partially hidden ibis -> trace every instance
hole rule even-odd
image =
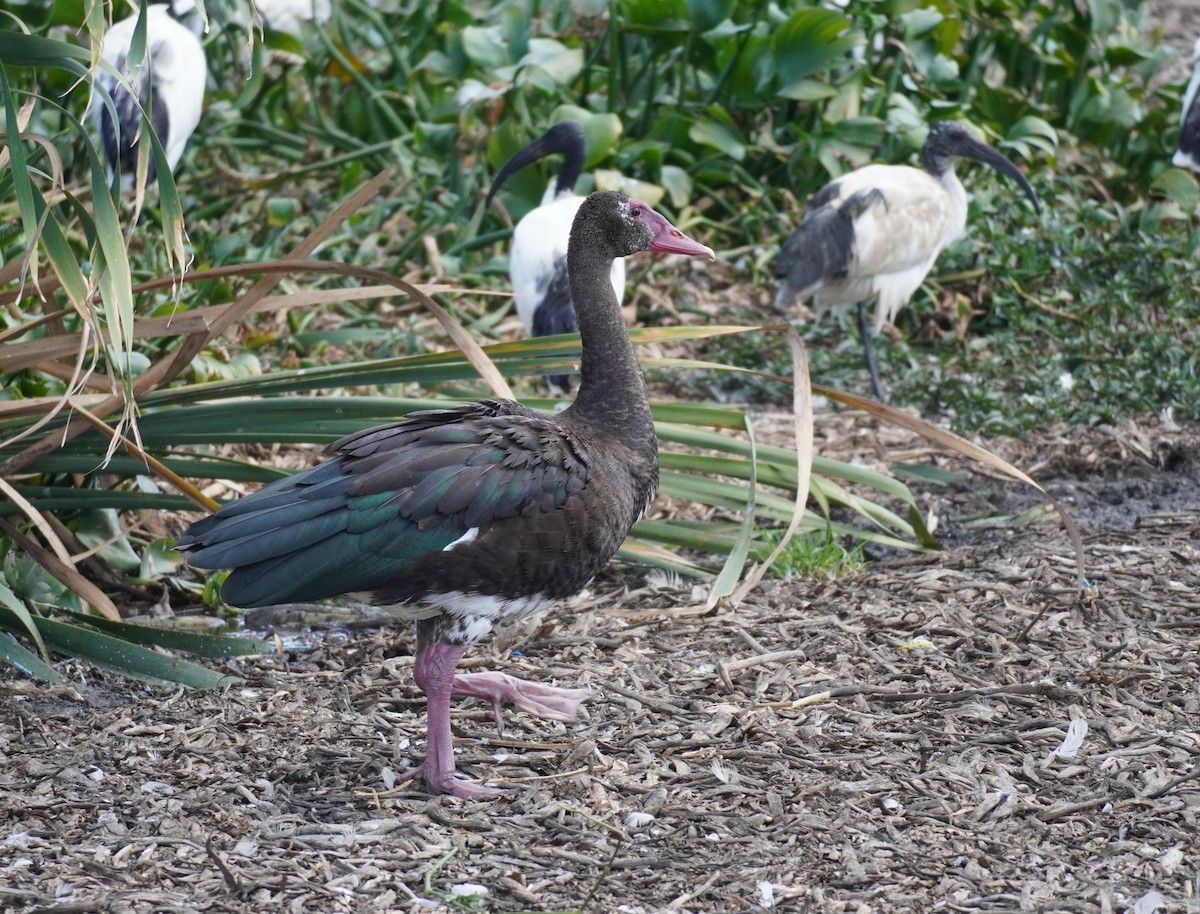
[[[908,166],[871,164],[849,173],[819,189],[809,200],[802,221],[783,244],[775,263],[775,274],[781,281],[774,304],[782,309],[810,298],[817,312],[834,311],[841,316],[854,306],[856,319],[876,399],[885,400],[864,309],[867,302],[875,301],[874,331],[893,320],[925,278],[941,251],[965,232],[968,195],[953,168],[955,158],[969,157],[989,165],[1016,181],[1040,213],[1037,194],[1016,166],[1001,154],[975,139],[964,126],[948,121],[933,124],[921,151],[923,169]]]
[[[158,138],[170,169],[174,172],[201,117],[207,76],[207,59],[196,31],[201,25],[194,0],[152,0],[146,10],[145,54],[139,65],[131,70],[129,56],[134,37],[138,13],[114,23],[102,39],[100,57],[128,79],[135,96],[108,71],[98,68],[95,81],[97,96],[92,100],[91,111],[108,164],[110,182],[118,171],[123,191],[133,190],[145,111]],[[156,163],[151,155],[146,176],[147,186],[156,180]]]
[[[1200,99],[1197,94],[1200,87],[1200,38],[1195,43],[1192,59],[1193,72],[1184,94],[1178,147],[1172,159],[1174,165],[1200,172]]]
[[[505,701],[542,718],[571,722],[589,691],[520,680],[500,672],[455,672],[466,647],[488,634],[496,622],[549,607],[576,593],[607,563],[653,498],[658,480],[657,442],[643,380],[610,279],[613,261],[644,250],[712,257],[714,252],[680,232],[647,205],[615,192],[600,192],[582,200],[569,232],[568,276],[582,342],[581,379],[575,400],[563,411],[548,415],[507,400],[485,400],[460,407],[412,413],[405,420],[355,433],[331,445],[328,460],[230,504],[188,528],[177,545],[194,567],[233,568],[222,587],[223,600],[235,606],[252,607],[363,593],[417,625],[414,679],[427,699],[426,759],[400,777],[422,779],[429,792],[481,798],[501,791],[457,776],[450,724],[450,698],[470,695],[491,702],[499,728]]]
[[[558,175],[547,188],[540,205],[525,215],[514,228],[510,252],[510,275],[516,310],[529,336],[536,337],[576,332],[577,326],[567,265],[568,241],[572,222],[584,198],[574,192],[587,158],[586,136],[578,121],[566,120],[554,124],[546,132],[513,155],[496,174],[485,200],[485,206],[489,205],[508,177],[523,167],[551,155],[562,154],[564,158]],[[609,278],[619,305],[623,299],[625,284],[625,263],[619,258],[613,262]],[[569,389],[569,376],[555,375],[547,378],[552,388],[562,391]]]

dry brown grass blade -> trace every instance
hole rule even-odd
[[[436,317],[448,334],[496,395],[502,398],[514,398],[511,389],[492,361],[474,339],[448,312],[429,297],[421,287],[381,271],[337,262],[313,261],[277,261],[268,263],[231,266],[190,273],[182,281],[195,282],[214,277],[243,274],[248,272],[273,274],[313,272],[341,275],[392,287],[414,298]],[[69,426],[66,432],[41,441],[16,455],[0,467],[0,473],[11,473],[79,433],[84,426]],[[94,412],[100,417],[121,405],[118,397],[108,397],[93,406]],[[155,367],[171,357],[166,355]],[[159,280],[166,285],[174,280]],[[208,333],[214,335],[211,324]]]
[[[19,108],[16,117],[18,133],[22,135],[27,128],[37,101],[37,96],[33,95]],[[0,169],[8,168],[9,163],[10,153],[7,145],[0,149]]]
[[[5,480],[0,477],[0,489],[21,511],[41,533],[53,552],[59,560],[67,564],[72,564],[70,553],[40,511],[36,508]]]
[[[396,288],[392,285],[374,285],[360,288],[309,290],[262,298],[251,311],[258,314],[292,310],[326,304],[382,298],[396,295]],[[78,334],[64,334],[13,343],[3,347],[0,362],[8,372],[31,368],[45,370],[46,362],[72,354],[78,344]],[[135,340],[207,332],[214,320],[229,304],[221,304],[192,309],[165,316],[138,319],[131,335]],[[191,271],[185,281],[195,282],[221,275],[240,274],[249,270],[244,266],[219,268],[222,273],[206,270]],[[176,284],[176,278],[165,278],[134,286],[135,295]],[[428,294],[452,291],[452,287],[422,284],[417,286]],[[47,319],[42,318],[25,326],[13,329],[10,335],[20,335]],[[105,345],[110,342],[107,333],[102,340]]]
[[[91,322],[84,322],[85,331],[74,337],[79,347],[74,365],[69,368],[61,365],[68,387],[61,395],[49,398],[39,398],[45,405],[44,409],[28,414],[39,415],[39,420],[2,442],[0,446],[7,447],[25,438],[33,436],[52,420],[78,393],[81,388],[88,384],[96,365],[95,348],[88,346],[92,326]],[[85,369],[84,364],[88,351],[93,353],[93,363]],[[28,405],[30,400],[19,400],[12,403],[13,408],[23,404]],[[11,415],[21,415],[15,409]]]
[[[121,616],[115,605],[99,588],[68,563],[62,562],[55,554],[24,534],[5,519],[0,516],[0,528],[15,544],[36,561],[56,579],[105,617],[113,621],[121,621]]]
[[[1039,484],[1024,472],[993,453],[951,432],[888,405],[820,384],[812,384],[813,390],[832,400],[857,408],[921,435],[934,443],[995,469],[1034,488],[1046,498],[1060,516],[1075,549],[1077,562],[1077,585],[1081,590],[1087,586],[1085,556],[1081,534],[1065,508]]]
[[[134,381],[133,392],[135,398],[168,383],[181,372],[211,339],[247,315],[277,282],[276,276],[268,275],[258,282],[238,301],[228,306],[206,329],[189,335],[178,349],[161,357]],[[392,174],[390,168],[382,171],[338,207],[333,214],[304,239],[288,256],[288,260],[301,261],[315,250],[346,219],[376,195]],[[40,457],[53,451],[82,432],[88,426],[80,423],[48,436],[21,451],[0,465],[0,475],[10,475]],[[126,406],[123,392],[108,397],[94,408],[95,413],[102,417]],[[163,280],[168,285],[175,279]],[[250,272],[244,266],[241,272]]]
[[[789,526],[770,555],[748,573],[729,599],[735,607],[759,584],[794,537],[805,517],[814,451],[814,426],[812,404],[812,388],[805,345],[792,324],[784,324],[776,328],[784,331],[792,356],[793,366],[793,415],[797,457],[797,495]]]

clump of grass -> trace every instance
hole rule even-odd
[[[860,570],[866,563],[862,542],[848,546],[825,533],[795,536],[774,563],[771,570],[772,576],[786,580],[797,577],[820,580],[833,580]],[[767,555],[778,541],[777,535],[764,550],[763,556]]]

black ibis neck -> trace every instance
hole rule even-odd
[[[921,151],[922,164],[926,171],[938,180],[942,180],[947,172],[953,171],[953,163],[954,155],[946,153],[935,144],[926,144]]]
[[[555,188],[555,197],[561,196],[566,193],[572,193],[583,171],[587,154],[586,139],[581,129],[566,134],[562,142],[561,150],[564,155],[563,165],[557,177]]]
[[[610,276],[614,257],[605,238],[577,220],[571,234],[568,259],[569,281],[582,343],[580,370],[581,380],[575,400],[568,411],[574,421],[586,423],[631,444],[640,443],[653,449],[655,438],[641,369],[630,342]]]

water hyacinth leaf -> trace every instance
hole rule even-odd
[[[556,85],[565,85],[571,82],[581,71],[584,63],[583,50],[579,48],[569,48],[555,39],[536,38],[530,40],[528,51],[516,65],[520,68],[535,68],[548,75]]]
[[[184,563],[183,556],[174,549],[174,541],[166,538],[160,538],[153,541],[143,549],[140,566],[139,579],[145,582],[151,582],[159,580],[165,576],[177,572]]]
[[[608,10],[611,0],[569,0],[570,6],[577,16],[588,18],[598,17]]]
[[[1195,177],[1190,171],[1172,166],[1158,175],[1151,186],[1151,190],[1176,204],[1184,214],[1194,214],[1200,202],[1200,188]]]
[[[794,100],[807,102],[820,101],[832,98],[839,94],[839,89],[819,80],[803,78],[798,79],[779,89],[777,94],[782,97]]]
[[[664,165],[661,170],[660,179],[670,198],[671,204],[675,209],[682,209],[691,201],[693,194],[693,183],[690,174],[684,169],[674,165]]]
[[[1024,158],[1033,158],[1033,150],[1038,150],[1048,156],[1053,156],[1058,150],[1058,135],[1053,126],[1043,119],[1032,115],[1025,115],[1011,127],[999,145],[1005,148],[1016,148]]]
[[[634,31],[677,32],[685,32],[691,30],[687,17],[688,11],[687,0],[622,0],[621,10],[629,25]]]
[[[620,191],[625,194],[643,201],[652,207],[657,206],[666,193],[661,186],[628,177],[618,171],[610,169],[597,169],[595,173],[596,190],[605,191]]]
[[[510,63],[509,50],[505,42],[502,30],[497,26],[469,26],[462,30],[462,43],[464,52],[474,62],[487,71],[493,71]]]
[[[709,32],[730,18],[735,6],[734,0],[687,0],[686,13],[688,20],[698,32]]]
[[[593,168],[597,163],[608,157],[617,149],[623,130],[621,118],[616,113],[593,113],[586,109],[575,105],[560,105],[554,111],[550,122],[555,123],[564,120],[574,120],[582,126],[586,139],[588,153],[584,168]],[[515,151],[520,144],[514,144],[510,154]]]
[[[922,36],[931,31],[944,20],[943,14],[934,7],[923,7],[903,13],[897,17],[903,28],[905,41],[910,42]]]
[[[689,138],[695,143],[713,148],[738,161],[744,160],[746,155],[745,145],[737,135],[735,129],[731,125],[719,123],[714,120],[706,118],[695,122],[688,131]]]
[[[850,32],[852,22],[840,13],[820,8],[805,8],[796,11],[772,33],[772,47],[775,72],[779,87],[786,88],[799,80],[824,71],[850,51],[860,40]]]

